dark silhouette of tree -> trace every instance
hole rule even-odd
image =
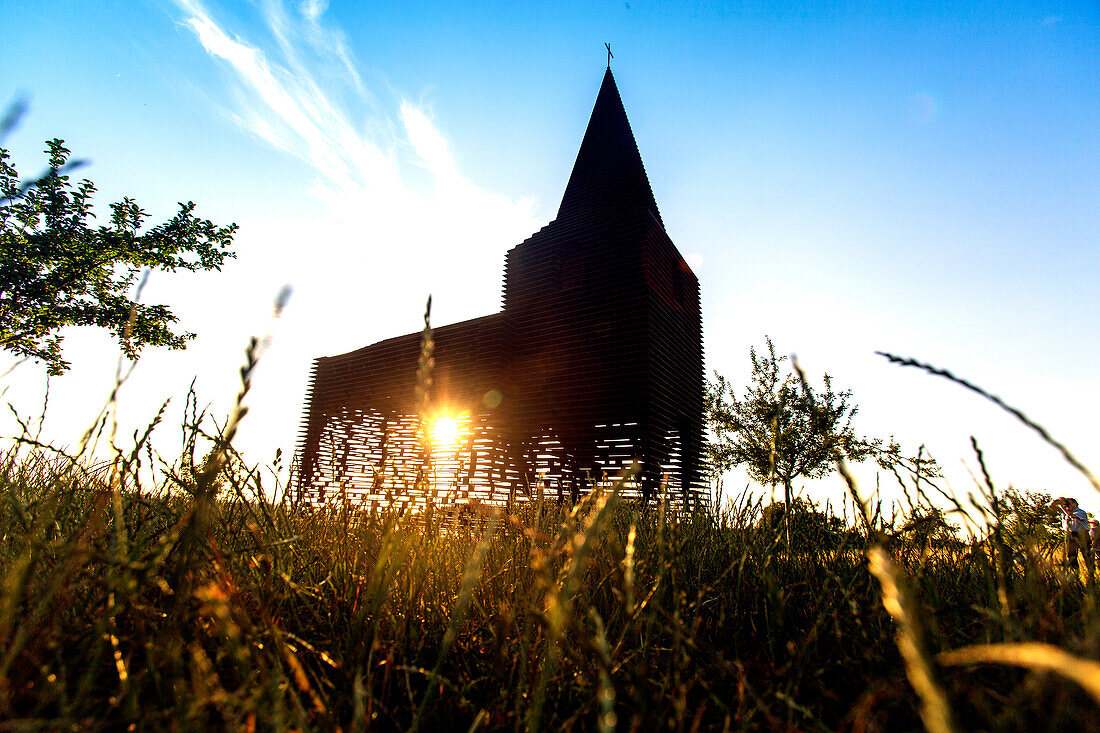
[[[901,527],[891,538],[891,542],[903,541],[914,549],[923,552],[946,547],[961,547],[962,543],[958,538],[957,528],[947,521],[945,512],[937,507],[922,505],[911,510]]]
[[[784,364],[788,357],[777,357],[771,338],[766,338],[767,352],[762,354],[750,348],[752,371],[749,384],[739,397],[725,378],[715,371],[715,381],[707,384],[705,407],[708,427],[712,435],[707,451],[712,470],[720,473],[736,466],[744,466],[752,479],[762,484],[783,484],[784,504],[790,507],[792,486],[796,480],[820,478],[832,472],[839,457],[858,462],[877,453],[881,447],[881,441],[856,437],[851,423],[858,409],[852,402],[850,390],[835,391],[830,375],[825,374],[822,387],[816,389],[807,382],[803,384]],[[786,521],[786,538],[790,544],[790,524]]]
[[[758,526],[776,534],[780,532],[786,533],[789,525],[790,534],[797,539],[796,545],[806,548],[817,550],[834,550],[855,532],[846,526],[841,518],[821,510],[817,504],[805,498],[797,497],[789,505],[784,502],[774,502],[762,508]]]
[[[0,148],[0,347],[20,356],[41,360],[52,374],[60,374],[70,366],[61,356],[62,330],[69,326],[95,326],[107,329],[116,337],[127,356],[134,359],[145,344],[182,350],[195,334],[171,330],[177,319],[167,306],[139,304],[129,296],[143,271],[219,270],[226,258],[235,256],[229,248],[237,225],[220,226],[194,216],[195,203],[181,203],[175,217],[141,233],[147,214],[129,196],[112,205],[109,225],[92,227],[94,183],[84,179],[74,186],[66,173],[74,167],[61,139],[46,141],[50,170],[38,179],[22,185],[5,149]]]
[[[1022,552],[1028,545],[1050,551],[1061,543],[1063,536],[1060,514],[1049,506],[1053,498],[1049,493],[1038,491],[1024,491],[1014,488],[1010,488],[1004,492],[1000,502],[1002,513],[1000,519],[1000,530],[1004,543],[1015,552]]]

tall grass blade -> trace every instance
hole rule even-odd
[[[940,653],[936,657],[937,662],[946,666],[963,666],[981,664],[1001,664],[1022,667],[1038,671],[1052,671],[1074,681],[1087,691],[1094,701],[1100,704],[1100,663],[1075,656],[1060,648],[1047,643],[1025,642],[968,646]]]
[[[947,370],[907,357],[901,357],[886,352],[876,351],[875,353],[898,365],[918,368],[931,374],[945,378],[989,400],[1014,416],[1022,423],[1040,435],[1043,440],[1060,452],[1067,461],[1085,476],[1095,490],[1100,494],[1100,481],[1064,444],[1057,440],[1043,427],[1032,420],[1019,409],[1007,404],[999,397],[988,392],[967,380],[959,377]]]

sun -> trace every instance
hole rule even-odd
[[[435,418],[431,425],[430,434],[433,447],[443,450],[452,450],[457,448],[462,431],[462,427],[457,417],[444,415]]]

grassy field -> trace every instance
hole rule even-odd
[[[1100,709],[1079,682],[1096,687],[1100,614],[1083,584],[1039,554],[1001,552],[991,540],[930,549],[911,539],[912,531],[875,524],[784,547],[781,533],[761,519],[761,506],[745,501],[685,515],[657,502],[644,506],[621,501],[612,485],[574,507],[529,503],[465,515],[317,512],[273,496],[273,474],[248,468],[230,451],[212,451],[206,461],[185,459],[154,487],[141,480],[152,456],[144,446],[112,463],[90,467],[45,450],[11,451],[0,463],[0,729],[465,730],[863,730],[1015,730],[1100,729]],[[1000,654],[1027,666],[976,662]],[[1054,646],[1078,659],[1060,659]]]
[[[1100,618],[1092,588],[1056,563],[1050,529],[1013,518],[988,481],[982,500],[953,508],[972,528],[969,542],[930,533],[929,485],[898,475],[910,503],[899,525],[881,507],[864,503],[850,478],[852,524],[801,504],[790,548],[776,510],[745,497],[688,512],[659,500],[645,505],[623,499],[620,485],[606,483],[575,506],[539,501],[412,513],[299,506],[285,486],[285,467],[252,467],[231,448],[261,341],[253,342],[234,414],[214,431],[189,398],[181,458],[166,464],[148,444],[153,425],[123,452],[107,419],[98,422],[115,457],[101,464],[63,453],[28,438],[0,455],[0,730],[792,730],[1100,730]]]

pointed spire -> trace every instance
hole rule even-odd
[[[608,67],[557,215],[558,219],[598,208],[608,207],[645,209],[651,211],[657,220],[661,220],[612,72]]]

